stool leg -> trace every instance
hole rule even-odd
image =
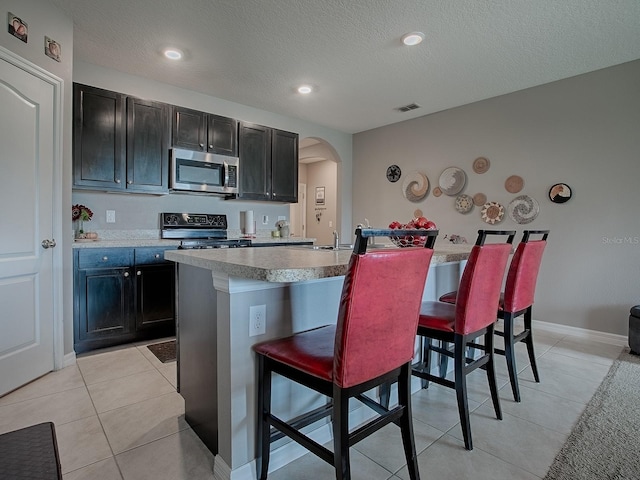
[[[440,378],[445,378],[447,373],[448,367],[448,356],[440,353],[439,358],[439,374]],[[449,343],[444,341],[440,341],[440,347],[444,349],[449,349]]]
[[[409,363],[402,367],[398,383],[398,389],[399,405],[405,408],[400,421],[401,432],[405,454],[409,475],[411,480],[420,480],[415,443],[412,421],[411,398],[411,368]]]
[[[333,389],[334,412],[333,423],[334,447],[334,465],[336,472],[336,480],[350,480],[349,430],[348,420],[349,410],[349,398],[340,387],[334,384]]]
[[[521,400],[518,383],[517,374],[516,360],[514,348],[514,315],[510,312],[504,312],[503,319],[504,317],[504,344],[505,356],[513,395],[516,402],[520,402]]]
[[[257,441],[256,452],[256,471],[258,480],[266,480],[267,478],[270,455],[270,425],[269,418],[270,414],[271,392],[271,370],[266,364],[264,355],[257,355],[258,396],[257,403],[257,433],[256,437]]]
[[[494,361],[495,357],[494,350],[494,323],[488,327],[485,337],[486,354],[489,355],[489,359],[486,365],[486,370],[493,404],[496,416],[499,420],[502,420],[502,415],[499,397],[495,372],[495,366]]]
[[[524,326],[529,332],[528,336],[524,339],[526,344],[529,358],[535,381],[539,384],[540,380],[536,360],[534,351],[534,347],[532,333],[532,305],[525,311],[524,318]]]
[[[381,384],[379,388],[380,404],[384,407],[388,409],[390,402],[391,386],[391,382],[384,382],[386,383]]]
[[[422,365],[427,373],[430,374],[431,372],[431,339],[426,337],[421,337],[423,344]],[[429,384],[429,380],[425,378],[421,378],[421,385],[422,389],[428,388]]]
[[[465,357],[466,343],[466,339],[464,335],[455,335],[454,354],[455,387],[461,426],[466,450],[472,450],[473,448],[471,435],[466,383],[466,361]]]

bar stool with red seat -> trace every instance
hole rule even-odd
[[[504,338],[504,349],[495,348],[494,352],[505,356],[514,399],[517,403],[521,401],[517,375],[516,358],[514,348],[516,344],[522,342],[526,344],[529,358],[535,381],[540,382],[534,349],[532,330],[532,307],[534,302],[535,288],[543,254],[546,246],[549,230],[524,230],[522,239],[513,257],[508,272],[504,292],[501,296],[497,316],[504,321],[504,331],[495,330],[495,334]],[[517,335],[514,331],[515,319],[524,314],[524,329]],[[457,292],[451,292],[440,297],[440,302],[455,303]],[[539,240],[530,240],[530,235],[543,235]]]
[[[461,278],[457,302],[453,304],[442,302],[424,302],[421,308],[417,334],[424,338],[425,351],[421,362],[414,364],[412,371],[413,375],[444,386],[455,389],[466,450],[473,450],[470,426],[466,382],[466,376],[480,366],[486,371],[492,399],[497,419],[502,419],[494,367],[493,334],[502,283],[515,231],[501,231],[479,230],[477,240],[472,250]],[[436,351],[443,355],[453,357],[455,377],[452,381],[430,373],[430,350]],[[467,358],[466,349],[479,335],[484,335],[486,349],[478,359]],[[453,344],[453,352],[445,348],[439,348],[431,346],[431,338]],[[504,243],[484,244],[488,236],[508,236]]]
[[[401,248],[366,252],[368,237],[416,234],[413,230],[378,230],[357,228],[354,248],[345,277],[336,325],[330,325],[254,345],[258,368],[257,475],[262,480],[267,478],[271,443],[285,434],[335,467],[337,480],[350,479],[349,447],[391,422],[400,426],[409,474],[412,480],[419,479],[411,415],[410,377],[419,311],[437,231],[419,231],[426,239],[425,248]],[[331,398],[329,404],[287,423],[271,413],[271,375],[275,372]],[[299,429],[330,415],[333,425],[333,452],[301,433]],[[379,413],[374,419],[350,433],[348,424],[349,400],[354,396]],[[363,394],[367,391],[387,382],[398,381],[399,405],[389,410]]]

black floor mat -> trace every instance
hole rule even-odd
[[[20,479],[45,480],[62,479],[60,464],[56,441],[54,423],[47,422],[20,429],[0,435],[0,480],[13,480]]]
[[[176,343],[175,339],[170,341],[149,345],[146,347],[163,363],[171,362],[176,360]]]

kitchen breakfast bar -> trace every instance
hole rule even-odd
[[[314,249],[310,246],[288,246],[283,247],[192,250],[173,250],[165,252],[165,259],[176,262],[177,290],[178,389],[185,401],[185,418],[204,443],[215,454],[214,479],[255,479],[256,374],[252,344],[336,322],[343,281],[352,250],[348,248],[333,250]],[[471,249],[471,245],[444,245],[436,246],[423,296],[425,300],[436,299],[440,294],[456,289],[464,263]],[[292,418],[326,401],[324,397],[282,378],[273,378],[273,412],[285,419]],[[307,452],[301,447],[284,437],[272,446],[271,468],[276,469]],[[307,427],[307,433],[321,443],[331,440],[330,429],[324,420]],[[371,416],[374,412],[355,404],[350,414],[350,425],[357,425]],[[250,322],[250,307],[258,307],[259,322]],[[388,295],[393,296],[394,286],[389,284]],[[263,326],[266,333],[255,335]],[[416,379],[413,390],[420,388]]]

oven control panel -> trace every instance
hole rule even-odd
[[[161,213],[161,228],[196,228],[220,229],[227,230],[227,219],[225,214],[204,214],[182,213]]]

